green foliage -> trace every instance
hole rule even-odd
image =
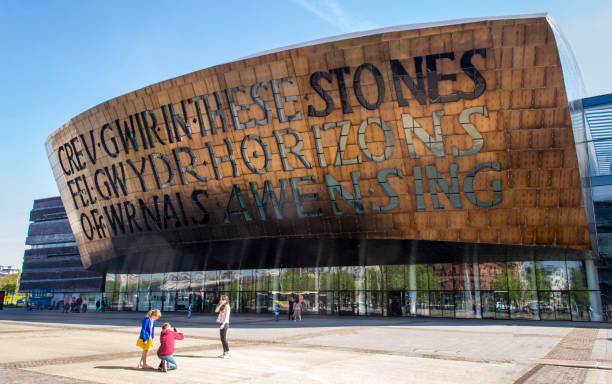
[[[4,291],[8,294],[12,295],[19,292],[19,287],[21,272],[19,269],[18,272],[0,278],[0,291]]]

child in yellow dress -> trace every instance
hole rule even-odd
[[[147,364],[147,356],[148,352],[153,345],[155,323],[157,319],[161,318],[162,314],[159,310],[150,310],[142,321],[142,326],[139,337],[136,344],[139,347],[143,349],[142,355],[140,360],[136,368],[143,369],[154,369],[153,367]]]

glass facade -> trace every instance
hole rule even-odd
[[[592,321],[591,297],[600,295],[598,291],[587,290],[585,261],[565,260],[534,260],[521,261],[485,262],[397,265],[325,267],[176,272],[153,274],[107,274],[105,296],[111,310],[130,311],[156,309],[164,311],[186,311],[191,303],[194,312],[210,313],[221,295],[228,295],[236,311],[246,313],[267,313],[278,307],[281,313],[287,313],[289,298],[303,296],[304,314],[367,316],[419,316],[423,317]]]

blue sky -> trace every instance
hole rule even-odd
[[[548,12],[554,16],[572,46],[582,72],[588,96],[612,92],[612,1],[516,1],[502,2],[480,1],[306,1],[164,1],[0,1],[0,173],[2,180],[0,191],[0,263],[21,266],[29,213],[34,199],[59,195],[44,151],[44,143],[49,134],[75,115],[106,100],[154,83],[265,50],[344,33],[391,26],[462,18]]]

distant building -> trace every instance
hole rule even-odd
[[[64,294],[83,297],[85,302],[92,304],[99,298],[103,287],[104,277],[102,273],[85,270],[82,265],[80,256],[60,198],[54,197],[35,200],[30,216],[30,223],[26,240],[26,248],[24,256],[21,279],[20,291],[25,292],[41,289],[52,289],[55,294],[54,300],[58,301],[63,299]]]
[[[0,266],[0,277],[2,277],[7,276],[7,275],[16,273],[19,271],[18,269],[11,266]]]

